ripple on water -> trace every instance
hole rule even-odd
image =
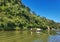
[[[54,36],[50,36],[49,38],[49,42],[60,42],[60,35],[56,35]]]

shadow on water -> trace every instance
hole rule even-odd
[[[60,35],[59,35],[54,31],[50,31],[46,30],[44,31],[37,32],[29,31],[0,31],[0,42],[54,42],[58,41],[59,42],[60,40]]]

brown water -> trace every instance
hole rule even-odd
[[[58,32],[53,31],[49,31],[45,30],[47,31],[38,32],[26,31],[0,31],[0,42],[60,42],[60,33],[59,35],[60,32],[56,33]]]

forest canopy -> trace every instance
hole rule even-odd
[[[0,0],[0,30],[10,30],[23,29],[36,28],[47,29],[47,25],[48,26],[51,28],[60,28],[60,23],[58,23],[52,20],[46,19],[46,17],[41,17],[37,15],[36,14],[36,13],[31,11],[29,7],[25,6],[21,1],[22,0]]]

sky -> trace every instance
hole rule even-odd
[[[60,0],[22,0],[22,3],[26,6],[28,6],[31,10],[32,11],[33,11],[38,15],[45,17],[51,20],[54,20],[56,22],[60,22]]]

